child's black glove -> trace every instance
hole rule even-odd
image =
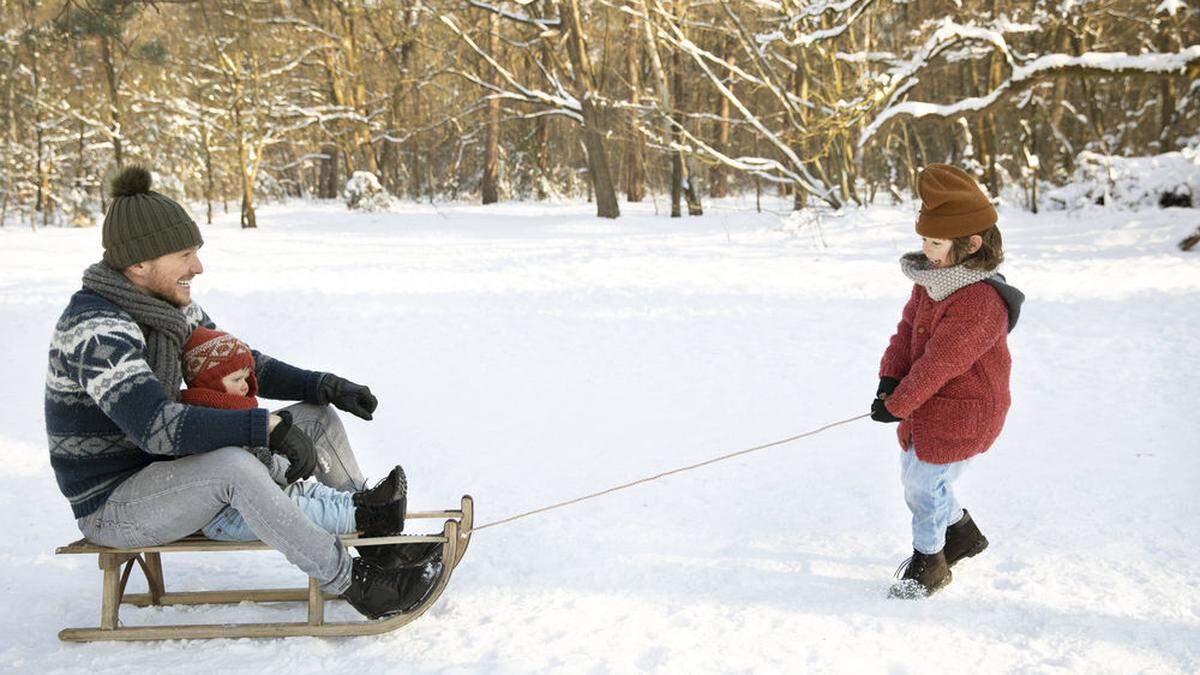
[[[872,402],[871,407],[871,418],[876,421],[883,422],[895,422],[900,420],[896,418],[886,409],[882,402],[892,394],[899,384],[901,380],[891,377],[882,377],[880,379],[875,398]]]
[[[377,398],[370,392],[369,387],[351,382],[330,373],[325,373],[320,381],[317,401],[318,405],[332,404],[339,409],[348,412],[366,420],[371,420],[378,403]]]
[[[882,377],[880,379],[878,388],[876,394],[876,399],[882,399],[890,396],[900,383],[900,380],[892,377]]]
[[[872,403],[871,410],[871,419],[879,422],[888,423],[898,422],[902,419],[895,416],[888,410],[884,404],[884,399],[877,399]]]
[[[281,419],[269,436],[268,447],[274,453],[286,457],[290,464],[285,476],[286,483],[290,483],[310,477],[316,468],[317,454],[311,439],[304,431],[294,426],[291,413],[287,411],[280,411],[278,414]]]

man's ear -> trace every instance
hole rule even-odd
[[[969,245],[967,253],[972,254],[978,251],[982,246],[982,236],[975,234],[977,235],[971,235],[969,241]]]
[[[136,283],[143,281],[148,276],[148,265],[144,262],[140,262],[129,266],[122,270],[123,274],[132,281]]]

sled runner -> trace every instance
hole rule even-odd
[[[142,640],[372,635],[392,631],[413,621],[437,601],[468,546],[473,525],[473,502],[471,496],[462,496],[460,510],[409,512],[406,519],[445,519],[440,534],[361,538],[353,534],[340,536],[343,545],[358,547],[395,544],[441,543],[443,564],[441,574],[428,598],[409,611],[375,621],[324,622],[324,602],[338,598],[321,592],[315,579],[310,578],[307,589],[259,589],[171,592],[166,590],[161,560],[162,553],[272,550],[261,542],[221,542],[194,535],[169,544],[125,549],[99,546],[82,539],[56,550],[56,554],[98,554],[103,577],[100,626],[93,628],[68,628],[59,632],[62,641]],[[217,604],[233,604],[245,602],[307,601],[308,622],[266,623],[193,624],[143,626],[121,626],[117,617],[121,603],[143,607],[148,606]],[[124,590],[135,563],[140,567],[147,581],[148,593],[125,594]]]

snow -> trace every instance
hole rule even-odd
[[[1174,17],[1182,11],[1186,14],[1187,8],[1187,3],[1182,0],[1163,0],[1154,10],[1155,15],[1161,14],[1165,12]]]
[[[390,209],[393,203],[393,198],[381,185],[378,179],[373,173],[365,171],[355,171],[344,187],[342,195],[347,208],[353,211],[371,212],[386,211]]]
[[[56,318],[84,268],[99,257],[99,229],[0,227],[0,475],[7,480],[0,502],[11,532],[3,549],[5,609],[0,615],[0,671],[108,673],[138,668],[220,672],[518,672],[533,671],[798,672],[1010,672],[1195,672],[1200,669],[1200,460],[1195,439],[1195,365],[1200,362],[1200,259],[1173,247],[1197,222],[1191,209],[1030,213],[1001,206],[1009,279],[1030,297],[1012,339],[1014,404],[1001,440],[965,474],[959,493],[992,543],[987,552],[956,567],[953,584],[929,602],[887,601],[892,571],[909,553],[908,515],[900,492],[894,427],[863,420],[787,445],[477,533],[447,592],[430,613],[397,633],[352,639],[63,644],[58,629],[97,624],[100,575],[93,558],[52,555],[53,548],[79,537],[48,464],[41,413],[45,350]],[[240,231],[233,212],[209,227],[194,295],[224,328],[271,354],[369,384],[382,401],[374,422],[346,421],[366,472],[377,478],[398,461],[408,470],[412,509],[447,508],[469,491],[484,522],[861,414],[875,389],[877,363],[909,290],[895,259],[916,246],[911,203],[784,221],[785,202],[768,201],[773,213],[755,214],[750,200],[705,202],[706,216],[676,220],[654,215],[652,202],[625,205],[618,221],[596,219],[591,205],[398,205],[389,213],[347,213],[342,203],[295,203],[260,207],[258,231]],[[275,553],[167,555],[167,583],[177,589],[303,586],[303,576]],[[302,605],[122,609],[127,624],[304,620]],[[350,616],[343,603],[330,603],[330,617]]]
[[[1142,157],[1125,157],[1104,155],[1085,151],[1077,157],[1075,174],[1068,184],[1046,192],[1046,203],[1051,207],[1074,209],[1100,202],[1128,209],[1137,209],[1158,206],[1163,194],[1191,198],[1194,205],[1200,205],[1200,147],[1191,147],[1183,150]]]

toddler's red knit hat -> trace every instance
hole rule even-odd
[[[923,204],[916,224],[917,233],[922,236],[940,239],[951,239],[980,233],[996,224],[998,216],[991,202],[973,178],[960,168],[944,164],[929,164],[918,175],[917,190]]]
[[[190,388],[200,388],[224,392],[221,380],[231,373],[243,368],[251,369],[247,381],[249,388],[246,396],[255,397],[258,389],[257,379],[254,373],[254,359],[248,346],[230,334],[200,326],[194,330],[183,349],[183,360],[184,380]]]

